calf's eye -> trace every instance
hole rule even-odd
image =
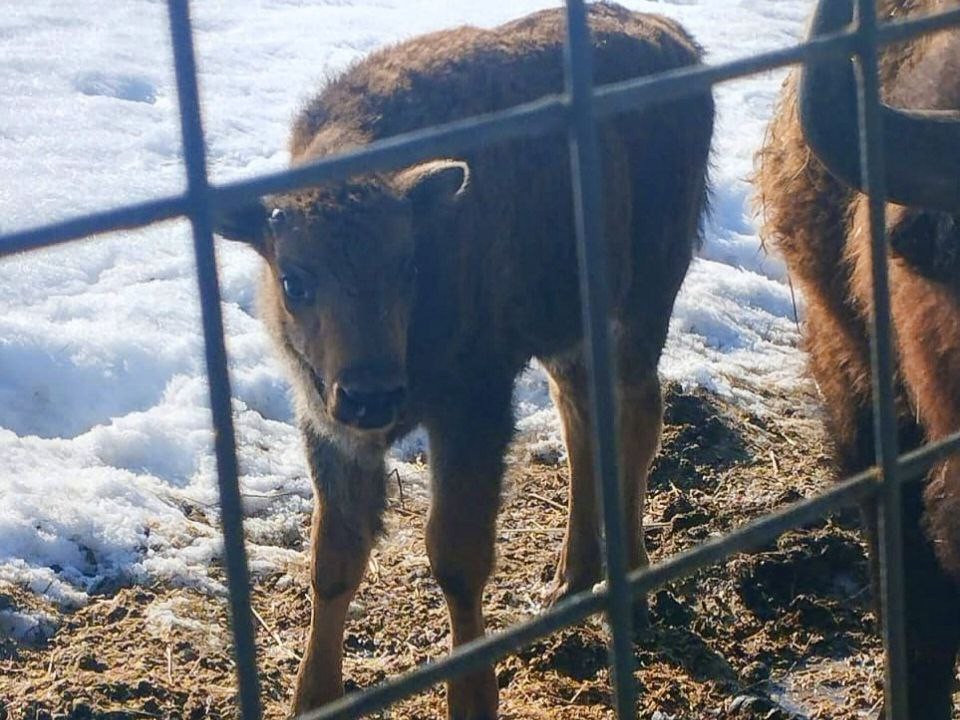
[[[280,278],[285,296],[291,303],[300,304],[310,301],[313,296],[313,291],[303,279],[293,274],[285,274]]]

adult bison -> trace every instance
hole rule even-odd
[[[430,564],[447,600],[454,646],[484,634],[481,594],[493,566],[495,527],[504,455],[513,431],[511,400],[514,378],[533,357],[543,362],[561,416],[572,478],[568,530],[553,589],[553,598],[592,587],[602,567],[591,458],[569,158],[565,135],[555,134],[483,147],[453,159],[441,158],[396,172],[374,173],[274,197],[219,218],[220,234],[253,245],[266,261],[260,292],[262,317],[288,365],[316,495],[312,535],[312,620],[294,697],[297,712],[314,708],[342,695],[342,641],[347,608],[361,581],[385,504],[384,454],[390,444],[422,423],[429,433],[433,494],[426,541]],[[641,523],[646,477],[661,431],[661,400],[657,368],[674,300],[697,242],[707,189],[706,167],[713,122],[713,101],[707,93],[600,123],[610,309],[618,368],[619,431],[632,567],[647,563]],[[549,9],[489,31],[468,27],[426,35],[374,53],[329,83],[304,107],[293,127],[290,149],[293,164],[308,162],[397,134],[511,106],[563,90],[562,51],[565,23],[562,11]],[[701,49],[675,22],[600,3],[589,8],[598,85],[700,63]],[[455,719],[496,717],[497,683],[492,667],[448,683],[448,714]]]
[[[858,136],[852,62],[819,63],[789,79],[760,158],[758,185],[765,212],[764,234],[778,246],[807,301],[806,341],[812,370],[824,400],[840,473],[846,475],[874,464],[868,326],[872,302],[867,198],[860,192]],[[910,449],[926,439],[934,441],[960,429],[960,113],[960,31],[955,29],[890,48],[882,54],[883,118],[887,189],[886,224],[890,242],[890,286],[897,364],[897,399],[901,449]],[[949,719],[956,657],[960,636],[960,458],[939,463],[924,484],[904,488],[904,536],[910,718]],[[820,0],[810,34],[817,36],[843,30],[853,16],[852,0]],[[941,0],[884,0],[880,11],[888,18],[957,5]],[[869,517],[874,577],[878,579],[874,518]]]

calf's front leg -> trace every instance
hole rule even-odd
[[[382,458],[366,459],[364,463],[344,457],[340,450],[325,440],[307,433],[307,447],[315,489],[315,503],[311,533],[311,620],[307,642],[297,677],[294,696],[294,712],[299,714],[322,706],[342,696],[344,691],[342,673],[344,628],[348,608],[362,581],[373,544],[379,531],[384,498],[384,476]]]
[[[426,531],[426,544],[432,569],[446,599],[451,629],[451,646],[455,647],[485,635],[481,596],[494,564],[495,525],[503,467],[503,456],[512,431],[509,385],[499,394],[491,393],[499,402],[491,403],[489,397],[480,402],[466,399],[454,414],[429,425],[431,461],[433,477],[433,498]],[[448,717],[452,720],[493,720],[497,717],[498,689],[494,668],[490,666],[447,682]]]

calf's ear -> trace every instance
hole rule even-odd
[[[268,216],[266,208],[259,200],[245,205],[219,209],[214,213],[213,226],[213,231],[228,240],[242,242],[251,246],[263,255],[265,251],[268,223]]]
[[[397,174],[394,181],[399,192],[413,202],[415,208],[426,209],[434,209],[455,204],[469,191],[470,177],[469,165],[464,161],[449,159],[442,159],[427,162],[406,169]]]

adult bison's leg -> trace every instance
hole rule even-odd
[[[960,595],[957,582],[960,576],[960,465],[955,457],[934,469],[925,487],[910,484],[903,489],[904,577],[910,716],[944,720],[951,717],[954,666],[960,638]],[[901,260],[893,259],[890,265],[891,308],[899,360],[900,377],[915,407],[900,414],[918,417],[927,437],[933,441],[960,429],[960,326],[953,320],[960,315],[960,297],[955,287],[922,276]],[[860,229],[866,227],[866,204],[862,202],[853,227],[849,251],[854,264],[854,289],[864,308],[871,307],[868,234]],[[911,211],[891,207],[887,215],[892,241],[905,229],[901,222]]]
[[[929,718],[933,720],[949,720],[952,716],[952,697],[955,658],[960,637],[960,599],[955,582],[943,572],[921,519],[924,513],[923,488],[915,482],[903,488],[903,535],[905,612],[907,649],[907,686],[910,718]],[[876,553],[876,522],[874,518],[871,534],[871,552]],[[879,588],[879,570],[878,566],[873,577],[875,593]],[[886,713],[881,713],[880,718],[886,717]]]
[[[311,533],[311,621],[307,643],[297,677],[293,709],[298,713],[317,708],[343,695],[342,667],[344,626],[348,607],[362,580],[372,546],[380,529],[380,519],[384,503],[384,474],[381,453],[374,451],[371,457],[348,458],[329,441],[307,430],[305,438],[316,494]]]
[[[921,497],[917,486],[905,487],[905,582],[909,664],[911,717],[951,718],[955,660],[960,638],[960,459],[955,456],[934,469]],[[914,397],[921,422],[930,440],[940,439],[960,429],[960,329],[955,320],[960,314],[960,299],[955,288],[919,276],[901,261],[893,261],[891,269],[892,304],[904,381]]]
[[[544,360],[544,364],[550,376],[550,392],[561,419],[565,445],[567,450],[570,479],[566,533],[554,580],[548,590],[547,603],[552,604],[567,596],[590,588],[602,578],[602,562],[597,504],[597,491],[593,474],[593,458],[586,372],[581,358],[577,356],[573,358]]]
[[[432,569],[446,599],[451,624],[451,643],[454,647],[484,635],[482,593],[494,563],[495,526],[503,468],[503,456],[512,434],[511,382],[498,380],[470,382],[468,390],[447,394],[443,409],[427,420],[433,481],[433,499],[426,530],[426,543]],[[453,720],[494,720],[497,715],[498,691],[493,666],[447,682],[448,716]]]

